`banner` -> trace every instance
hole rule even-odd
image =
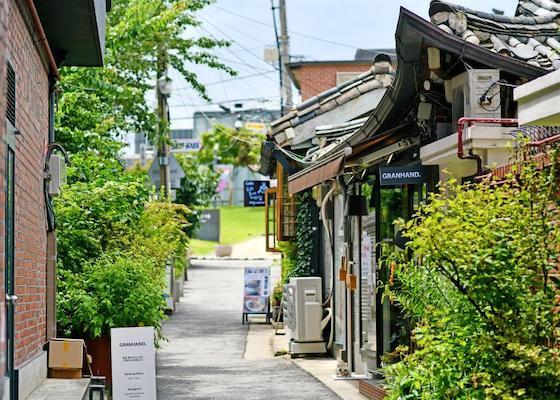
[[[115,400],[156,400],[156,381],[154,331],[154,327],[134,327],[130,328],[111,328],[111,335],[112,386],[112,398]]]
[[[245,267],[244,289],[243,310],[243,314],[264,314],[268,313],[269,307],[270,279],[270,268],[263,268]]]

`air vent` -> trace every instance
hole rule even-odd
[[[16,125],[16,76],[15,72],[10,63],[7,63],[7,98],[6,113],[6,117],[11,124],[15,127]]]

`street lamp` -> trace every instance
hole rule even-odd
[[[160,93],[165,96],[168,97],[171,95],[172,91],[172,80],[169,76],[163,76],[158,79],[158,82],[157,82]]]

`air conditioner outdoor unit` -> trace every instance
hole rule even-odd
[[[499,70],[493,69],[470,69],[465,72],[451,79],[450,85],[446,83],[446,89],[452,92],[445,94],[452,99],[452,105],[453,127],[455,127],[458,119],[462,117],[477,118],[501,118],[501,103],[500,86],[499,82],[500,76]]]
[[[284,301],[284,309],[283,309],[286,331],[289,341],[289,351],[291,355],[304,354],[326,353],[326,344],[322,336],[322,331],[327,322],[323,318],[321,279],[320,277],[305,277],[303,278],[292,278],[289,283],[285,286],[283,295]]]

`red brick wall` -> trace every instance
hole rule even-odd
[[[292,70],[299,84],[302,101],[306,100],[335,86],[336,82],[337,72],[365,72],[371,68],[372,62],[366,62],[363,64],[303,64]]]
[[[8,0],[0,0],[0,332],[6,332],[5,327],[5,302],[4,279],[4,225],[4,209],[5,205],[4,196],[4,174],[5,126],[4,122],[5,114],[5,65],[6,35],[7,3]],[[5,372],[5,335],[0,333],[0,376],[4,376]],[[1,388],[0,393],[2,392],[3,388]]]
[[[17,136],[16,150],[15,191],[15,274],[16,294],[19,299],[16,306],[15,317],[15,364],[16,368],[39,353],[46,339],[46,223],[45,204],[43,192],[43,167],[45,150],[48,138],[48,72],[41,54],[35,41],[29,18],[16,4],[21,2],[14,0],[10,0],[10,10],[8,24],[8,45],[9,59],[16,73],[17,80],[16,99],[16,127],[22,133]]]

